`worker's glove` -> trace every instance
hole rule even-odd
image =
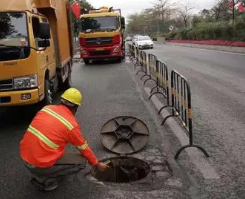
[[[107,165],[107,164],[99,162],[96,166],[97,166],[98,170],[99,170],[103,172],[110,167],[108,166]]]

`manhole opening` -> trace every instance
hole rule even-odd
[[[94,177],[100,181],[118,183],[127,183],[137,181],[142,179],[146,177],[150,172],[150,166],[145,162],[139,159],[130,157],[115,157],[113,158],[106,159],[101,161],[104,162],[110,161],[108,165],[109,167],[106,171],[102,172],[100,171],[95,167],[92,168],[91,172]]]

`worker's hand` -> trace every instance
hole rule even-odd
[[[108,168],[110,167],[105,164],[100,162],[97,164],[98,171],[99,170],[103,172]]]

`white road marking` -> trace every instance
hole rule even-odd
[[[192,163],[196,165],[196,166],[202,174],[205,179],[221,179],[215,170],[209,163],[202,152],[195,148],[189,148],[185,150],[187,153]],[[175,135],[179,140],[182,146],[186,145],[189,143],[189,139],[185,132],[173,118],[169,118],[167,121],[169,125],[170,126],[174,126],[175,130],[173,132]],[[163,108],[163,105],[158,99],[156,96],[152,96],[152,98],[151,98],[154,104],[158,111],[162,106]],[[168,112],[166,109],[162,111],[161,114],[163,117],[167,117],[165,116],[170,114]],[[145,88],[145,91],[149,97],[150,94],[150,88]]]

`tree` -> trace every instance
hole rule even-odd
[[[167,12],[171,7],[173,5],[170,0],[157,0],[155,4],[154,2],[154,10],[158,13],[158,17],[156,18],[160,19],[160,31],[163,31],[164,27],[165,20],[164,20],[166,16]]]
[[[91,10],[89,9],[94,9],[94,8],[90,3],[85,0],[80,1],[82,0],[78,1],[80,4],[81,9],[81,13],[83,13],[84,9]],[[76,19],[74,14],[72,14],[72,18],[73,22],[77,20],[78,19]],[[71,6],[74,2],[77,2],[77,0],[69,0]]]
[[[226,21],[230,19],[231,17],[231,15],[229,5],[229,0],[218,0],[217,4],[211,9],[211,13],[212,11],[213,13],[214,20],[224,20]]]
[[[191,16],[191,12],[194,8],[188,0],[187,2],[186,2],[183,4],[180,3],[179,10],[179,14],[182,19],[184,23],[184,26],[186,29],[187,25],[188,21],[189,21]]]
[[[84,9],[89,9],[87,10],[94,9],[94,8],[90,3],[85,0],[80,1],[82,0],[78,1],[80,4],[81,9],[81,13],[83,13]],[[76,33],[74,34],[78,34],[79,25],[78,21],[73,12],[72,13],[72,17],[73,31]],[[77,0],[69,0],[71,6],[74,2],[77,2]]]
[[[137,14],[133,14],[129,16],[129,21],[127,27],[127,32],[129,33],[138,34],[142,34],[144,33],[144,29],[147,25],[147,20],[146,22],[144,13],[135,13]]]

